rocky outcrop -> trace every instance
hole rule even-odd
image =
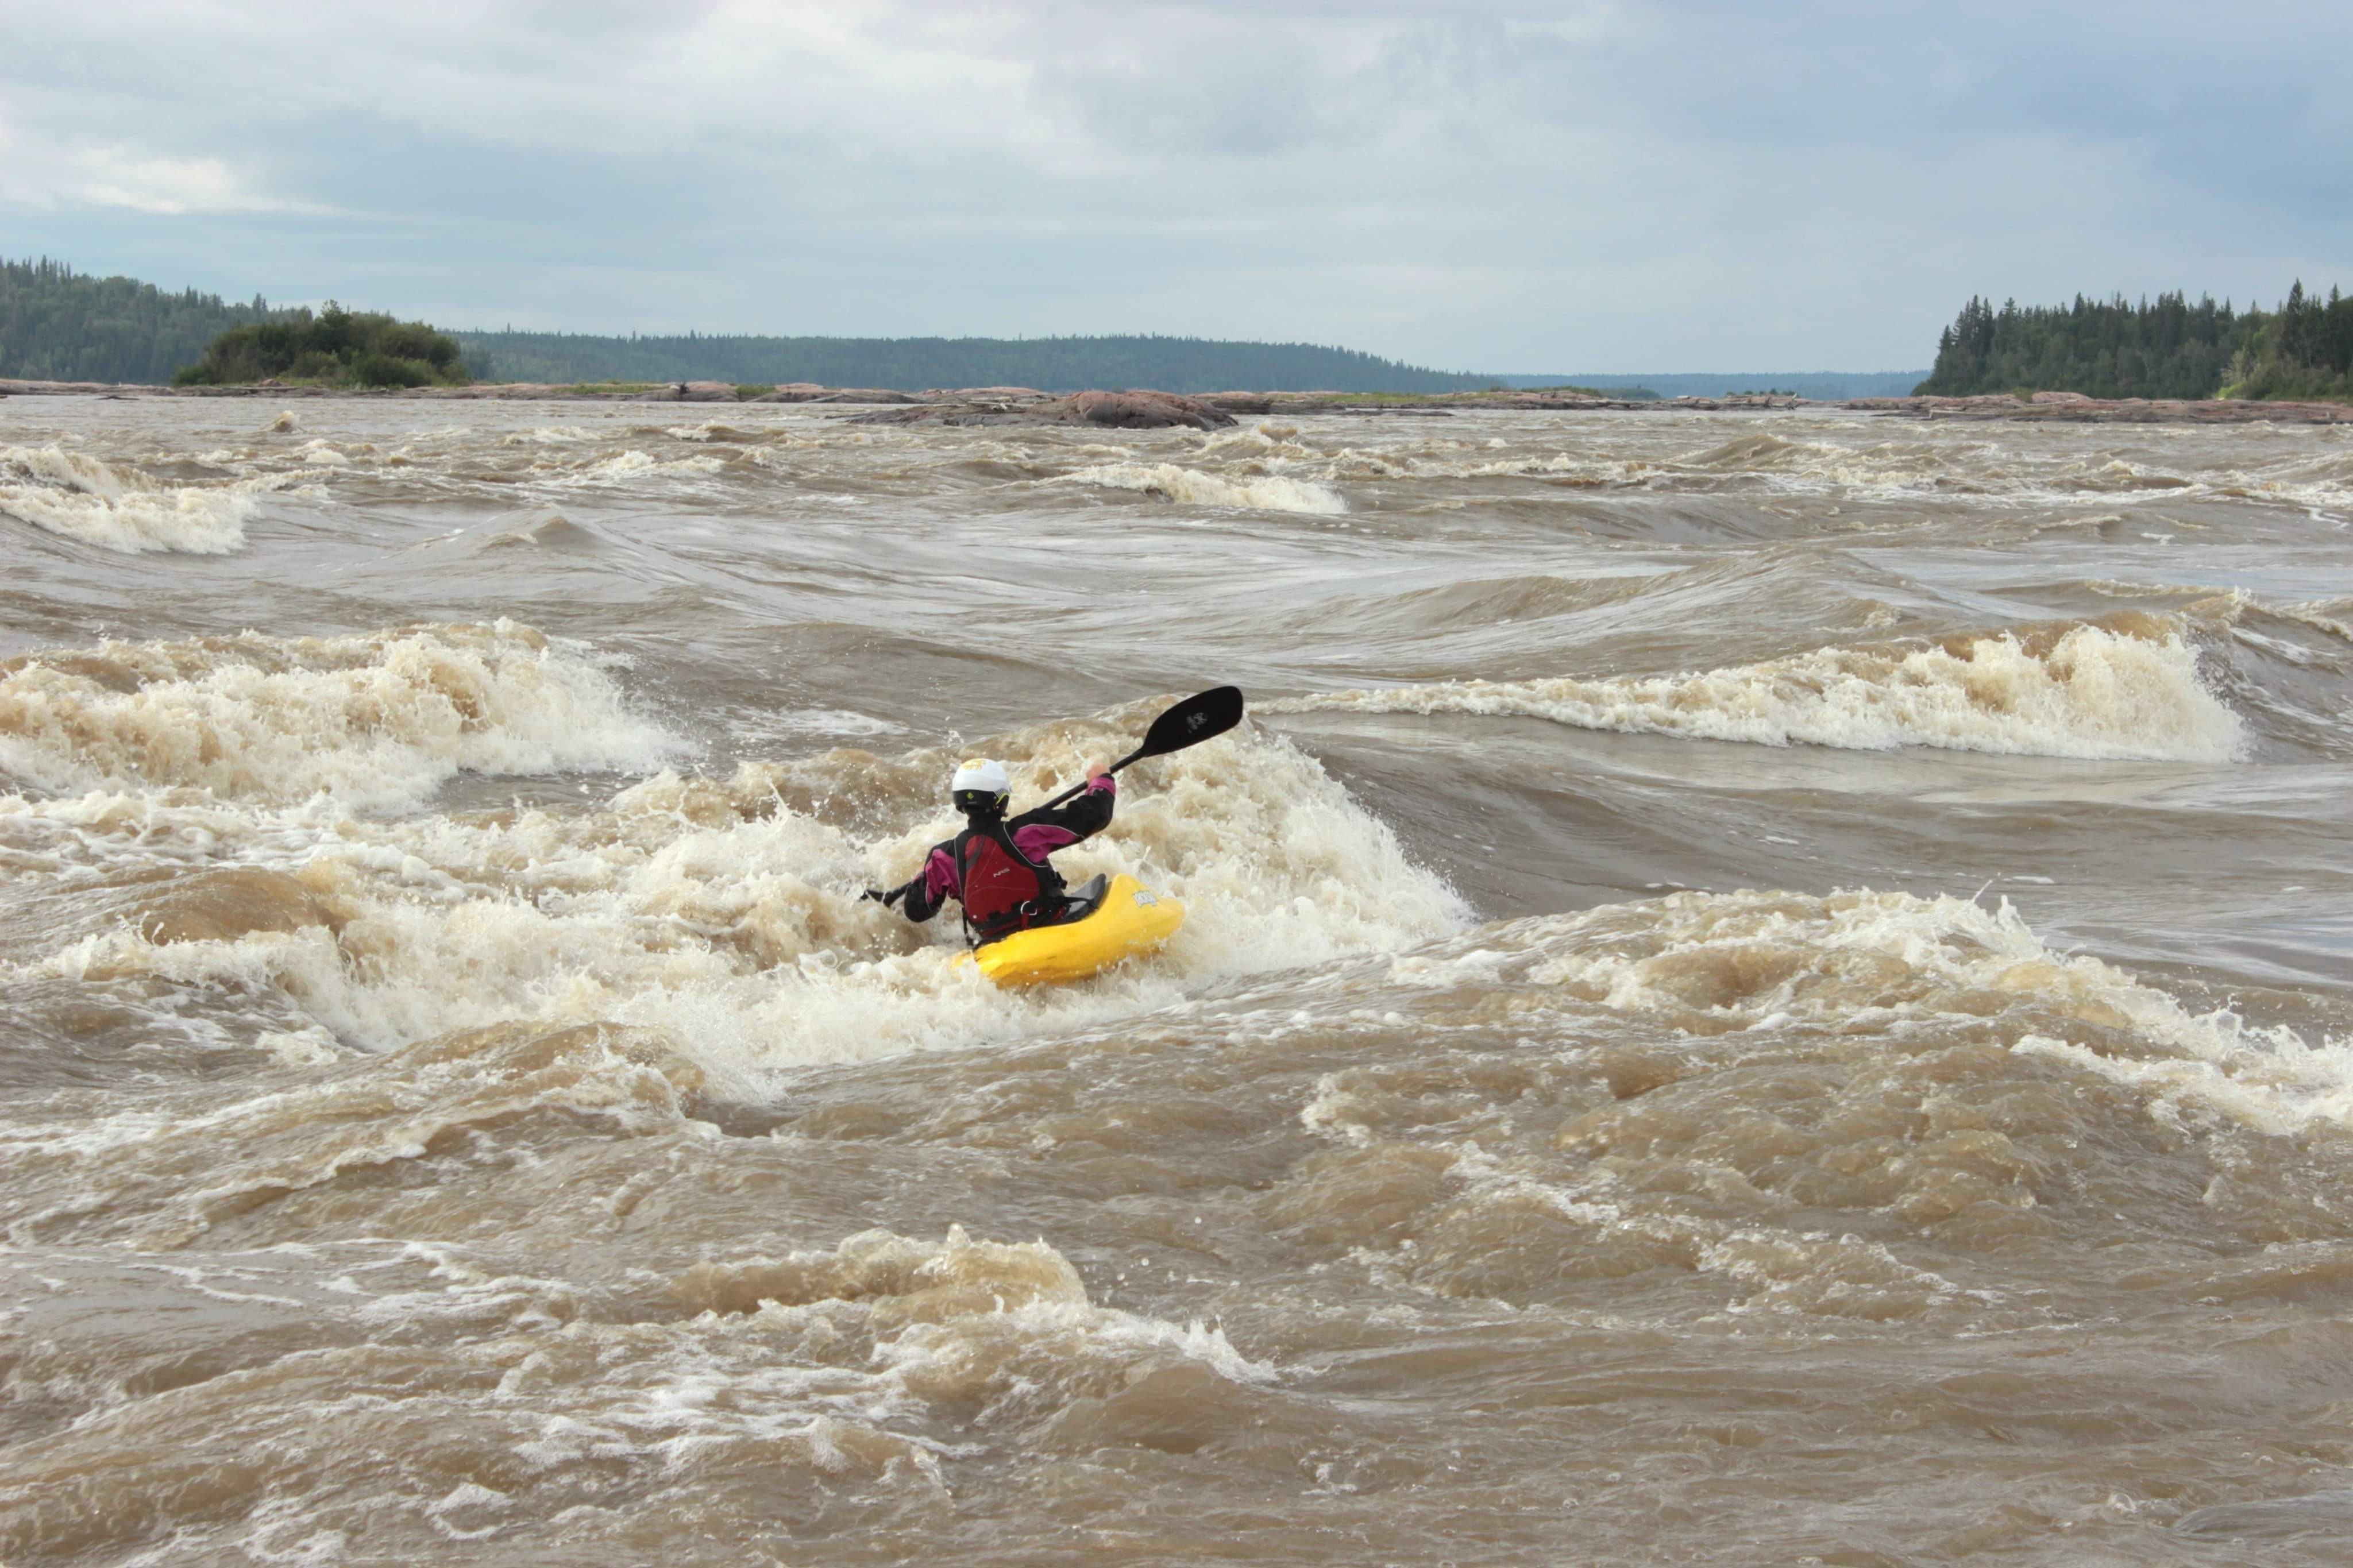
[[[1182,426],[1203,430],[1236,425],[1233,415],[1197,398],[1153,391],[1116,392],[1085,391],[1033,406],[1056,423],[1090,425],[1129,429],[1153,429]]]
[[[1430,416],[1464,409],[1496,408],[1530,411],[1655,409],[1677,405],[1655,400],[1622,400],[1550,391],[1503,391],[1423,395],[1324,393],[1214,394],[1207,399],[1240,413]],[[1701,405],[1714,408],[1719,405],[1709,401]],[[1253,406],[1241,406],[1243,399]]]
[[[886,425],[935,425],[955,426],[1086,426],[1129,429],[1187,427],[1206,430],[1236,425],[1234,416],[1200,399],[1151,391],[1118,392],[1092,390],[1039,402],[979,401],[934,404],[858,416],[853,423]]]
[[[1054,395],[1038,389],[1019,386],[986,386],[966,388],[934,388],[918,395],[922,401],[963,403],[1041,403],[1053,400]]]
[[[868,388],[832,388],[813,384],[798,383],[780,385],[772,393],[755,396],[750,400],[762,403],[895,405],[911,405],[924,401],[933,395],[927,394],[921,396],[890,389]]]
[[[708,381],[692,381],[666,384],[627,395],[625,401],[657,403],[734,403],[740,401],[734,384]]]

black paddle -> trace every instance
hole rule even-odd
[[[1155,720],[1140,747],[1107,768],[1106,773],[1115,773],[1135,762],[1180,751],[1231,730],[1244,715],[1244,698],[1238,688],[1228,686],[1208,689],[1171,707]],[[1042,809],[1049,809],[1071,800],[1084,791],[1088,784],[1082,782],[1051,799]]]
[[[1180,751],[1234,729],[1244,714],[1244,698],[1239,688],[1225,686],[1206,690],[1170,707],[1155,720],[1139,747],[1104,770],[1114,774],[1135,762]],[[863,896],[892,907],[915,885],[913,880],[887,892],[869,889]],[[1051,809],[1075,797],[1088,787],[1084,781],[1047,802],[1041,809]]]

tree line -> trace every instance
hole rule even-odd
[[[2230,395],[2272,399],[2285,398],[2353,400],[2353,302],[2334,285],[2326,302],[2306,293],[2299,279],[2279,312],[2264,320],[2233,372]]]
[[[0,262],[0,376],[135,384],[277,378],[394,386],[477,378],[559,383],[714,380],[766,385],[787,382],[905,389],[1018,384],[1050,391],[1134,386],[1195,393],[1229,389],[1443,392],[1494,385],[1490,376],[1437,371],[1335,347],[1152,335],[997,339],[788,337],[738,335],[606,336],[537,332],[444,331],[373,313],[273,308],[260,295],[243,304],[193,289],[174,292],[124,277],[97,278],[47,258]],[[2297,282],[2276,311],[2169,293],[2134,303],[2122,297],[2038,308],[1972,298],[1940,336],[1934,369],[1915,391],[1944,395],[2062,389],[2103,397],[2353,398],[2353,302],[2334,287],[2324,300]]]
[[[455,333],[477,375],[488,379],[559,383],[716,381],[765,384],[800,382],[899,390],[1016,384],[1056,393],[1093,388],[1148,387],[1179,394],[1234,389],[1436,392],[1487,388],[1493,378],[1411,366],[1356,351],[1297,342],[1271,343],[1153,335],[1046,337],[1038,339],[777,337],[743,335],[604,336],[510,331]]]
[[[1269,343],[1155,335],[996,339],[795,337],[702,334],[628,336],[504,331],[440,332],[458,346],[454,360],[420,335],[433,329],[368,313],[272,307],[259,296],[242,305],[192,289],[173,293],[126,277],[96,278],[47,258],[0,263],[0,376],[160,385],[188,373],[201,382],[277,378],[398,385],[460,377],[557,383],[717,381],[765,384],[790,382],[898,389],[1014,384],[1061,392],[1091,387],[1152,387],[1182,393],[1231,389],[1436,392],[1489,387],[1493,377],[1426,369],[1350,350],[1298,342]],[[399,327],[398,341],[347,342],[353,331],[380,335]]]
[[[248,304],[228,304],[219,296],[190,289],[174,293],[124,277],[99,278],[75,271],[64,262],[44,258],[0,261],[0,375],[26,379],[158,384],[169,381],[179,369],[201,358],[208,343],[226,331],[282,317],[258,294]]]
[[[2181,291],[2132,303],[2120,295],[2101,302],[2078,295],[2070,305],[2021,308],[2013,299],[1998,309],[1974,296],[1941,335],[1932,374],[1915,389],[1918,394],[1957,395],[2054,390],[2105,398],[2353,397],[2353,303],[2333,287],[2326,302],[2306,293],[2299,279],[2278,311],[2243,310],[2203,296],[2193,305]]]

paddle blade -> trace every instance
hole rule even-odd
[[[1134,755],[1138,760],[1179,751],[1229,731],[1243,718],[1245,701],[1240,689],[1226,685],[1199,693],[1171,707],[1155,719]]]

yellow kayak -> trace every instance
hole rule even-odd
[[[1176,900],[1157,896],[1126,874],[1112,879],[1091,912],[1068,922],[1020,931],[979,948],[968,957],[1000,987],[1018,987],[1079,981],[1126,958],[1152,952],[1164,944],[1184,921],[1184,907]],[[1092,886],[1074,890],[1074,898],[1082,901],[1094,890]]]

